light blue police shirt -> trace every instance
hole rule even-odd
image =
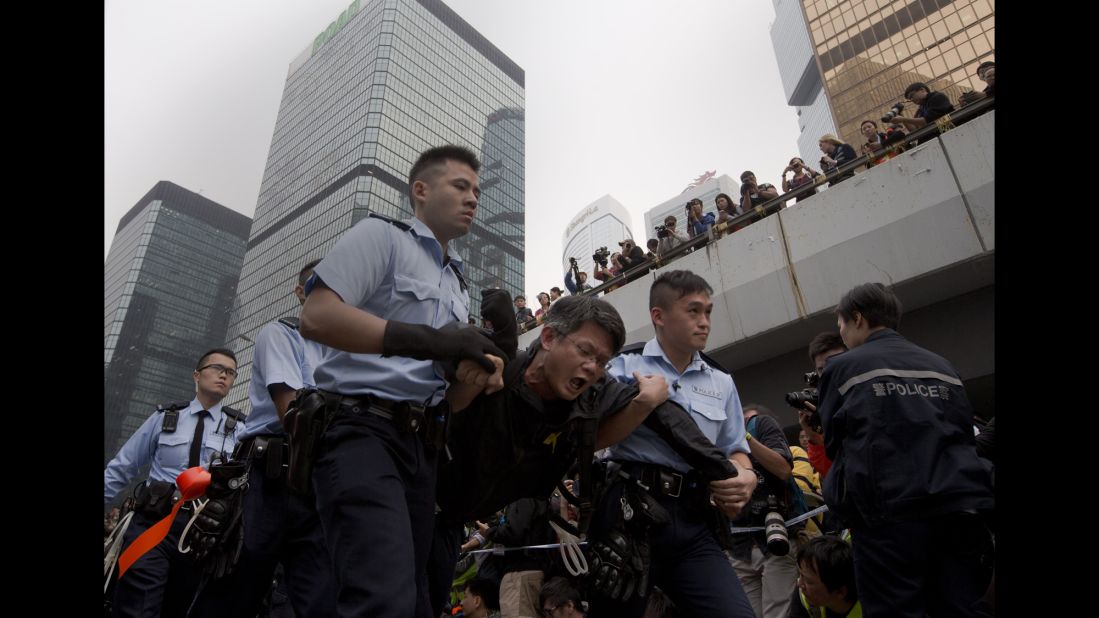
[[[256,336],[249,393],[250,412],[247,418],[247,428],[237,436],[240,441],[259,435],[280,435],[285,433],[269,391],[268,386],[282,383],[294,390],[307,386],[314,386],[314,370],[322,355],[324,346],[314,341],[304,339],[296,329],[276,321],[265,325]]]
[[[669,387],[669,399],[685,408],[704,434],[727,456],[735,452],[749,453],[740,399],[732,377],[728,374],[710,367],[697,352],[684,372],[680,374],[669,360],[657,340],[653,338],[647,342],[641,354],[633,353],[621,354],[611,360],[607,373],[616,380],[634,383],[633,373],[637,371],[642,375],[664,375]],[[610,447],[610,457],[616,460],[658,464],[686,473],[691,469],[686,461],[652,430],[642,424],[621,442]]]
[[[142,467],[151,463],[148,480],[174,483],[177,476],[188,468],[191,443],[198,420],[198,414],[203,408],[196,398],[185,408],[180,409],[175,431],[168,433],[161,432],[164,415],[163,411],[152,414],[130,438],[105,468],[104,479],[104,497],[106,505],[132,481]],[[226,430],[227,415],[222,412],[222,403],[211,407],[203,425],[203,445],[199,464],[206,469],[214,453],[224,453],[227,460],[238,437],[244,428],[243,422],[238,421],[233,430]]]
[[[463,289],[452,267],[445,263],[441,245],[427,226],[415,217],[403,221],[412,228],[406,231],[381,219],[371,217],[361,221],[343,235],[315,270],[305,289],[308,295],[317,277],[349,304],[384,319],[440,327],[455,322],[465,324],[469,313],[469,293]],[[346,395],[372,395],[392,401],[414,401],[433,406],[444,398],[447,383],[432,361],[347,352],[326,346],[324,356],[314,374],[317,388]],[[452,254],[449,259],[461,271],[462,261]]]

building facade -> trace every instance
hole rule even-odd
[[[439,0],[355,0],[291,63],[265,169],[229,332],[242,369],[228,402],[245,402],[250,379],[253,337],[264,324],[301,310],[292,292],[299,269],[311,259],[323,257],[345,231],[372,212],[401,220],[412,216],[406,178],[419,152],[449,143],[467,146],[482,159],[480,209],[469,236],[450,245],[465,261],[471,295],[471,314],[479,314],[480,288],[501,287],[516,295],[523,290],[524,226],[524,71]]]
[[[801,0],[773,0],[776,18],[770,33],[784,91],[788,104],[796,109],[799,134],[798,141],[798,156],[813,169],[820,170],[819,161],[822,154],[818,146],[819,138],[826,133],[838,134],[828,99],[824,89],[802,7]]]
[[[120,221],[105,263],[104,460],[105,464],[159,405],[194,398],[193,370],[200,355],[208,349],[225,346],[231,307],[241,270],[251,219],[168,181],[158,182]]]
[[[957,106],[958,97],[966,90],[982,90],[985,85],[974,76],[979,62],[994,59],[995,7],[993,0],[927,0],[897,1],[873,0],[801,0],[820,74],[841,139],[854,145],[863,143],[858,126],[865,119],[878,120],[895,102],[906,104],[905,116],[915,113],[913,105],[904,101],[904,89],[913,82],[926,82],[933,91],[942,91]]]
[[[591,276],[594,272],[594,262],[592,257],[596,250],[605,246],[612,254],[621,250],[618,243],[628,238],[633,239],[629,224],[631,216],[624,206],[610,195],[605,195],[585,207],[568,223],[563,234],[562,243],[563,248],[561,267],[562,277],[569,267],[569,258],[575,258],[581,271],[586,272]],[[591,284],[599,283],[592,279]]]

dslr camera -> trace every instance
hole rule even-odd
[[[904,108],[904,103],[899,102],[891,106],[893,107],[880,118],[883,123],[889,123],[898,115],[902,112]]]
[[[667,230],[666,225],[659,225],[654,227],[655,232],[656,231],[658,239],[662,239],[671,236],[671,232]]]
[[[789,534],[785,524],[784,514],[787,510],[785,486],[771,487],[764,480],[757,488],[747,508],[754,522],[763,521],[765,540],[768,552],[776,556],[786,556],[790,550]],[[776,491],[781,492],[782,496],[776,495]]]
[[[803,378],[808,387],[799,391],[790,392],[785,395],[785,399],[788,405],[796,409],[809,411],[805,408],[805,403],[810,403],[815,407],[819,406],[819,390],[817,387],[819,383],[819,376],[815,371],[811,371],[804,374]],[[814,411],[809,421],[810,426],[818,433],[823,433],[822,425],[819,414]]]
[[[608,260],[610,253],[606,246],[602,246],[592,256],[594,262],[604,269],[608,267]]]

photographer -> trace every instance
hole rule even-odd
[[[768,183],[758,184],[753,171],[745,171],[740,176],[741,182],[742,210],[747,211],[772,199],[780,195],[773,185]]]
[[[824,449],[824,438],[820,428],[819,416],[814,417],[816,413],[816,406],[806,401],[802,407],[797,407],[799,416],[799,422],[808,439],[806,450],[812,466],[818,472],[822,483],[833,463],[827,456]],[[826,361],[830,358],[848,350],[839,334],[835,332],[822,332],[815,336],[809,344],[808,355],[818,379],[823,373]]]
[[[570,257],[570,267],[565,276],[564,282],[569,293],[574,295],[580,293],[593,289],[591,285],[587,284],[588,276],[586,272],[579,270],[576,259]],[[575,283],[574,280],[574,272],[575,274]]]
[[[626,239],[618,243],[622,247],[621,262],[623,271],[639,265],[645,261],[644,251],[634,243],[633,239]]]
[[[798,574],[796,560],[798,532],[804,529],[804,524],[799,524],[786,531],[786,546],[769,531],[735,535],[730,555],[738,577],[757,616],[765,618],[786,618]],[[745,404],[743,409],[751,462],[754,469],[762,472],[762,480],[756,488],[748,505],[733,522],[734,527],[765,526],[767,513],[775,511],[784,521],[798,514],[791,508],[792,496],[788,487],[788,480],[792,478],[793,458],[782,430],[768,408],[757,404]]]
[[[676,229],[677,219],[674,215],[670,215],[665,218],[663,226],[656,226],[658,241],[658,252],[663,258],[669,252],[680,245],[689,240],[686,233]]]
[[[883,150],[904,138],[905,134],[898,126],[889,126],[884,133],[878,131],[878,126],[875,121],[868,119],[861,122],[860,131],[867,140],[862,147],[862,153],[869,156],[878,151]],[[901,151],[889,151],[871,159],[867,167],[878,165],[896,156]],[[883,122],[895,120],[896,115],[900,111],[893,111],[904,108],[899,104],[883,116]]]
[[[690,201],[686,207],[686,212],[688,219],[688,230],[692,238],[701,234],[705,234],[715,222],[713,213],[707,213],[703,214],[703,204],[700,199],[696,198]]]
[[[908,86],[905,92],[905,99],[919,106],[914,117],[907,117],[898,115],[893,118],[893,122],[901,124],[910,131],[915,131],[927,125],[952,112],[955,108],[946,95],[939,91],[932,92],[927,84],[917,82]]]
[[[781,182],[782,188],[784,193],[792,191],[806,184],[810,184],[821,174],[805,165],[801,158],[795,157],[790,160],[788,167],[783,170]],[[795,203],[816,194],[815,189],[795,199]],[[785,175],[792,172],[793,176],[788,180]]]
[[[835,170],[857,158],[855,151],[851,145],[841,142],[834,134],[824,134],[818,142],[819,149],[824,153],[820,161],[823,170],[830,178]],[[829,188],[853,176],[856,172],[852,169],[839,176],[829,180]]]
[[[605,247],[601,247],[593,257],[595,265],[594,277],[598,280],[604,282],[608,281],[619,275],[623,270],[621,258],[621,254],[616,252],[608,257],[609,252]],[[621,286],[621,283],[604,289],[604,294],[607,294]]]

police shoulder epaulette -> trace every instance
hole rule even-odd
[[[638,343],[630,344],[625,346],[620,350],[619,354],[639,354],[643,351],[645,346],[647,342],[640,342]]]
[[[162,419],[161,430],[162,433],[171,433],[175,431],[178,423],[179,414],[179,410],[187,407],[191,404],[188,400],[169,404],[165,406],[158,404],[157,413],[164,413],[164,418]]]
[[[240,421],[246,418],[244,414],[240,411],[235,409],[228,406],[222,406],[222,412],[228,416],[236,420]]]
[[[374,212],[370,212],[368,216],[372,218],[380,219],[405,231],[411,230],[411,226],[401,221]]]
[[[711,357],[704,353],[699,352],[701,359],[714,369],[727,374],[731,375],[731,373]]]
[[[297,330],[299,329],[300,321],[298,317],[286,316],[288,317],[279,318],[278,322],[292,329]]]

